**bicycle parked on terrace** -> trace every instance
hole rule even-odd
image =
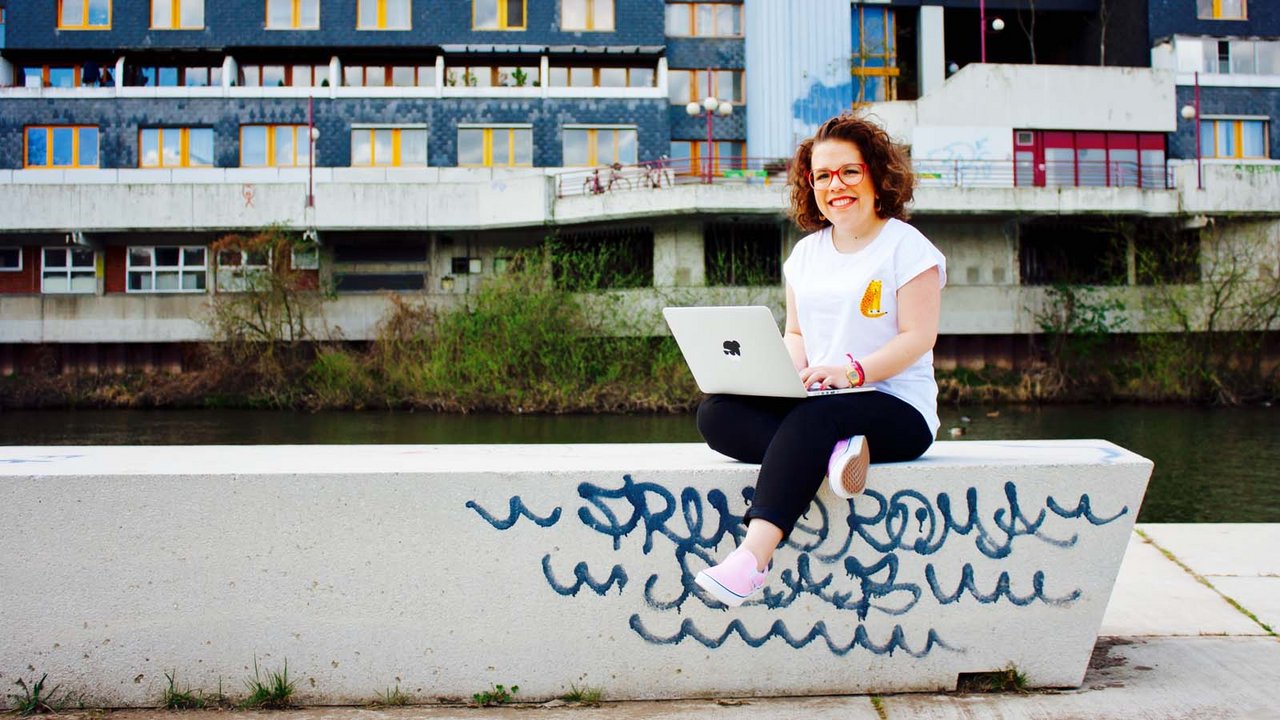
[[[644,164],[646,168],[644,178],[645,183],[651,188],[656,189],[661,188],[664,183],[668,186],[674,186],[674,178],[670,169],[670,159],[665,153],[656,160],[650,161]]]

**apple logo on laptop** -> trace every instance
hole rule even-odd
[[[741,358],[741,349],[739,341],[733,340],[726,340],[723,344],[724,354],[732,359],[737,358]]]

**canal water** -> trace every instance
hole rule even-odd
[[[970,440],[1102,438],[1155,460],[1155,471],[1138,520],[1145,522],[1280,522],[1280,408],[1202,408],[1122,405],[977,408],[942,408],[942,439]],[[615,415],[524,416],[474,414],[469,415],[399,412],[327,412],[314,414],[280,411],[205,410],[175,411],[0,411],[0,445],[229,444],[390,444],[696,442],[700,440],[691,416]]]

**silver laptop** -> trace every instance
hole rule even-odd
[[[817,389],[806,390],[795,369],[771,310],[763,306],[729,306],[725,307],[666,307],[662,312],[700,389],[705,393],[801,398],[820,395],[866,391],[872,388]]]

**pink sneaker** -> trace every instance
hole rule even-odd
[[[741,546],[732,552],[718,565],[699,572],[695,579],[696,583],[729,607],[737,607],[743,603],[746,598],[758,591],[764,586],[767,574],[757,570],[757,560],[750,551]]]
[[[828,483],[832,490],[838,497],[846,499],[851,498],[864,491],[869,463],[869,450],[865,437],[858,435],[837,442],[830,457],[828,467]]]

